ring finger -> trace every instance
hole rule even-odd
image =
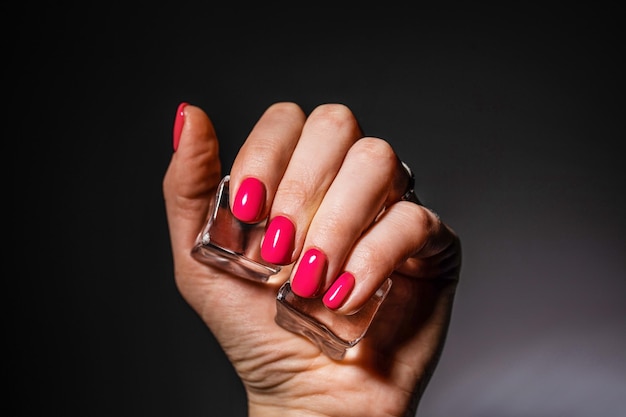
[[[372,224],[383,209],[391,200],[398,201],[408,182],[408,176],[390,145],[382,139],[372,138],[363,138],[354,144],[346,156],[339,172],[325,196],[313,219],[307,235],[302,256],[293,275],[291,285],[294,292],[303,297],[313,297],[324,291],[343,269],[344,263],[357,241]],[[342,275],[342,280],[347,280],[344,288],[352,287],[355,283],[353,275]]]

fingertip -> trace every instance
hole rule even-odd
[[[173,148],[174,152],[180,151],[181,146],[188,146],[184,143],[190,143],[189,138],[198,138],[209,139],[209,143],[216,139],[215,131],[212,122],[203,109],[187,102],[181,102],[178,106],[176,111],[173,128]],[[206,140],[202,141],[195,140],[191,140],[191,142],[206,142]]]
[[[180,139],[184,125],[185,119],[185,109],[188,104],[187,102],[181,102],[178,106],[176,112],[173,129],[173,151],[176,152],[180,143]]]
[[[326,307],[332,310],[337,310],[344,304],[351,293],[355,285],[355,278],[350,272],[344,272],[334,281],[324,295],[322,300]]]
[[[202,109],[187,102],[182,102],[177,107],[173,131],[173,142],[174,152],[164,179],[164,185],[166,192],[170,195],[177,195],[193,199],[210,194],[215,188],[220,179],[221,167],[219,157],[219,145],[212,122],[208,116]]]
[[[254,177],[247,177],[240,183],[232,205],[232,211],[234,216],[239,220],[246,223],[254,223],[259,221],[264,208],[266,197],[266,189],[264,184],[258,179]]]

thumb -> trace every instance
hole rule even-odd
[[[182,102],[178,107],[174,129],[174,152],[163,180],[163,191],[174,261],[178,265],[191,261],[190,252],[197,236],[206,219],[209,206],[221,177],[221,168],[218,142],[212,122],[202,109]]]

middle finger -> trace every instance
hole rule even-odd
[[[392,148],[386,141],[376,138],[362,138],[352,146],[345,158],[339,172],[325,196],[311,223],[304,244],[303,253],[293,275],[291,285],[293,292],[303,297],[312,297],[317,295],[328,286],[341,271],[346,260],[358,240],[372,225],[392,196],[400,195],[398,184],[406,183],[407,173],[400,168],[401,164]],[[355,285],[354,279],[350,279],[348,286]]]
[[[358,122],[348,107],[340,104],[325,104],[314,109],[306,120],[303,130],[275,194],[270,213],[270,218],[261,248],[261,254],[266,261],[276,264],[288,264],[298,257],[310,224],[326,193],[338,172],[349,149],[362,135]]]

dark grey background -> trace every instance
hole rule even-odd
[[[535,8],[421,7],[344,11],[313,4],[279,10],[183,3],[119,8],[92,5],[63,9],[47,5],[7,15],[18,23],[5,42],[8,54],[6,84],[16,99],[8,104],[4,155],[12,164],[13,215],[8,221],[11,272],[5,272],[8,328],[9,416],[243,416],[246,410],[243,388],[213,337],[181,299],[175,288],[160,184],[171,154],[171,134],[176,106],[184,100],[204,108],[212,118],[222,142],[222,156],[226,170],[255,121],[269,104],[281,100],[298,101],[307,111],[324,102],[342,102],[352,107],[367,134],[386,138],[417,173],[417,189],[423,200],[460,234],[464,245],[464,266],[448,341],[439,367],[423,399],[418,415],[431,417],[626,416],[626,284],[623,153],[624,125],[624,77],[621,15],[608,8]]]

